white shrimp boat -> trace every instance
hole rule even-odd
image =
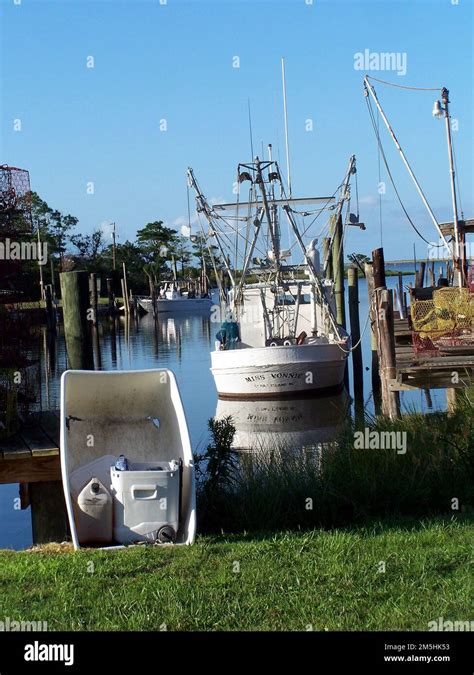
[[[61,466],[63,486],[73,544],[76,549],[84,545],[78,533],[76,501],[80,492],[94,476],[106,487],[110,487],[110,469],[120,455],[125,455],[132,465],[143,466],[176,460],[180,466],[180,501],[178,506],[179,516],[175,544],[190,544],[194,542],[196,527],[195,481],[193,458],[186,419],[174,374],[167,369],[105,372],[67,370],[61,377]]]
[[[155,299],[156,311],[162,313],[171,313],[190,314],[200,312],[210,313],[213,302],[210,297],[189,297],[187,293],[181,294],[178,289],[173,286],[163,291],[162,296]],[[146,312],[151,313],[153,310],[153,302],[151,297],[138,296],[138,303]]]
[[[334,282],[326,274],[327,259],[322,271],[316,239],[307,234],[308,228],[299,226],[296,218],[316,215],[330,209],[332,213],[332,245],[336,226],[342,228],[342,209],[350,197],[350,178],[355,172],[355,156],[350,157],[349,166],[337,200],[333,197],[290,198],[286,194],[278,163],[272,160],[270,146],[268,159],[238,165],[238,186],[247,181],[250,185],[248,197],[231,204],[211,205],[201,192],[192,169],[188,169],[188,183],[196,192],[197,212],[204,214],[209,224],[208,249],[212,257],[216,241],[231,284],[231,292],[220,294],[228,300],[220,315],[223,321],[211,359],[211,367],[219,398],[265,398],[277,395],[301,394],[310,391],[335,389],[341,386],[351,345],[350,335],[335,320]],[[280,211],[285,214],[288,225],[288,250],[281,249]],[[294,207],[324,204],[315,211],[300,212]],[[297,247],[300,259],[295,265],[290,262],[293,247]],[[358,218],[347,210],[347,224],[359,224]]]

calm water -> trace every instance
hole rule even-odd
[[[128,370],[161,367],[170,368],[176,374],[188,421],[193,449],[202,449],[208,438],[207,421],[216,414],[217,396],[210,370],[210,353],[218,326],[210,322],[209,317],[197,315],[186,317],[161,315],[157,331],[151,318],[148,314],[137,322],[131,321],[127,330],[124,318],[118,320],[115,340],[108,324],[102,325],[100,338],[103,368]],[[269,440],[290,436],[299,445],[331,441],[347,414],[350,401],[344,391],[341,395],[281,403],[219,403],[219,415],[232,414],[236,421],[238,442],[242,448],[248,442],[257,444],[260,437]],[[22,511],[15,508],[15,500],[18,496],[18,485],[0,485],[0,548],[22,549],[31,544],[30,510]],[[60,332],[51,351],[47,348],[44,330],[38,341],[38,354],[41,364],[41,408],[45,409],[59,409],[59,381],[61,374],[68,367],[63,333]],[[363,338],[364,380],[364,399],[368,409],[373,410],[371,390],[370,357],[370,332],[366,320],[368,309],[366,282],[360,279],[359,286],[361,331],[365,330]],[[401,398],[404,408],[428,411],[428,402],[423,392],[405,392]],[[432,408],[445,408],[445,392],[442,390],[431,390]],[[397,283],[396,277],[387,277],[387,285],[393,289]],[[413,283],[413,276],[404,276],[404,284]],[[352,388],[352,375],[350,367],[350,392]]]

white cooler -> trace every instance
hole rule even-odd
[[[171,543],[175,540],[179,524],[180,482],[180,471],[179,464],[175,459],[170,462],[156,462],[151,465],[131,463],[128,471],[118,471],[112,466],[110,472],[112,493],[114,498],[113,521],[113,532],[116,543],[129,544],[140,541]]]

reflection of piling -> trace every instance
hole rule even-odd
[[[46,314],[46,318],[47,328],[50,333],[56,333],[57,324],[56,319],[56,314],[53,302],[52,285],[46,285],[45,288]]]
[[[352,345],[352,357],[354,388],[354,393],[356,398],[363,398],[363,367],[362,352],[360,340],[359,304],[358,283],[358,269],[354,266],[348,267],[348,289],[349,311]]]
[[[108,313],[110,317],[115,317],[115,300],[113,288],[113,278],[107,278],[106,281],[107,286],[108,304]]]
[[[97,274],[93,273],[89,277],[89,283],[90,303],[92,311],[92,335],[95,369],[98,370],[102,368],[99,336],[98,317],[98,301],[97,278]]]
[[[116,320],[117,319],[113,318],[111,324],[110,341],[111,339],[111,355],[112,365],[115,366],[117,365],[117,346],[116,339],[117,341],[116,328]]]
[[[73,369],[94,369],[92,342],[88,322],[89,298],[89,281],[87,272],[78,271],[60,273],[61,292],[63,307],[63,319],[69,365]]]

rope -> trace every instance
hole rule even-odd
[[[414,87],[414,86],[401,85],[366,75],[367,79],[379,82],[388,86],[409,90],[422,91],[437,91],[437,92],[441,91],[441,87],[431,88]]]
[[[413,222],[406,209],[396,186],[386,158],[382,143],[376,125],[372,107],[368,97],[366,97],[366,103],[374,130],[378,143],[382,158],[392,185],[401,207],[407,219],[411,226],[420,238],[427,244],[436,248],[440,248],[444,247],[444,244],[436,245],[425,238],[418,229]]]

